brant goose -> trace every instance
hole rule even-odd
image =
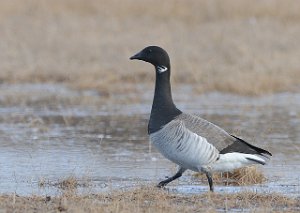
[[[223,129],[196,115],[188,114],[181,111],[175,106],[172,98],[170,80],[170,60],[166,51],[158,46],[149,46],[130,58],[131,60],[135,59],[144,61],[150,63],[155,66],[156,74],[155,91],[148,128],[148,132],[151,142],[166,158],[179,165],[179,169],[175,175],[164,180],[159,183],[157,187],[164,187],[170,182],[180,177],[188,169],[193,171],[205,173],[209,183],[210,191],[214,191],[212,176],[212,172],[221,172],[230,171],[245,166],[253,164],[265,164],[271,153],[265,150],[250,144],[243,140],[235,136],[229,134]]]

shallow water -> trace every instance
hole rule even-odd
[[[22,195],[38,194],[45,195],[53,195],[62,193],[61,189],[53,185],[59,181],[73,176],[83,185],[77,189],[82,193],[91,193],[107,191],[114,189],[125,189],[145,184],[154,184],[177,171],[174,164],[166,160],[149,144],[146,129],[152,98],[152,90],[142,95],[140,103],[136,104],[118,105],[108,104],[104,106],[96,105],[66,104],[62,105],[59,100],[66,98],[79,98],[87,96],[97,99],[102,98],[92,91],[80,93],[58,85],[5,85],[6,92],[0,92],[0,102],[5,103],[8,94],[19,94],[25,99],[34,99],[36,104],[3,104],[0,108],[0,193],[16,193]],[[216,186],[216,191],[229,192],[236,192],[242,190],[248,190],[264,192],[276,192],[294,196],[300,196],[300,94],[285,93],[261,97],[241,97],[227,94],[213,93],[202,95],[193,94],[190,87],[182,87],[174,92],[174,97],[179,108],[188,112],[201,114],[205,118],[219,125],[228,131],[268,150],[274,155],[268,165],[260,167],[269,180],[265,184],[250,186]],[[187,172],[179,181],[175,181],[168,188],[176,193],[192,194],[204,192],[208,190],[207,184],[195,179],[192,172]],[[48,184],[40,186],[43,182]],[[55,101],[51,101],[55,95]],[[49,99],[50,101],[40,101]]]

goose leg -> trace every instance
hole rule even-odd
[[[207,177],[210,189],[211,192],[215,191],[214,190],[213,182],[212,175],[210,172],[205,172],[206,176]]]
[[[179,169],[175,175],[166,179],[166,180],[161,181],[157,186],[157,187],[162,188],[172,181],[182,176],[182,175],[186,170],[185,168],[179,167]]]

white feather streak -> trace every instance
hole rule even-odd
[[[243,167],[249,165],[254,164],[258,164],[258,163],[254,161],[258,161],[264,163],[265,163],[265,160],[262,158],[258,156],[251,154],[247,154],[234,152],[232,153],[220,154],[220,156],[219,160],[212,164],[211,167],[212,171],[224,172],[229,171]],[[249,160],[249,159],[253,159],[254,160]]]

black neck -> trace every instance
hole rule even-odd
[[[162,73],[159,73],[156,69],[156,77],[155,90],[153,102],[151,111],[150,120],[148,126],[148,133],[150,134],[155,132],[161,129],[164,125],[168,123],[172,120],[177,116],[182,113],[179,109],[177,109],[173,101],[171,92],[170,77],[170,66],[167,66],[168,70]]]

